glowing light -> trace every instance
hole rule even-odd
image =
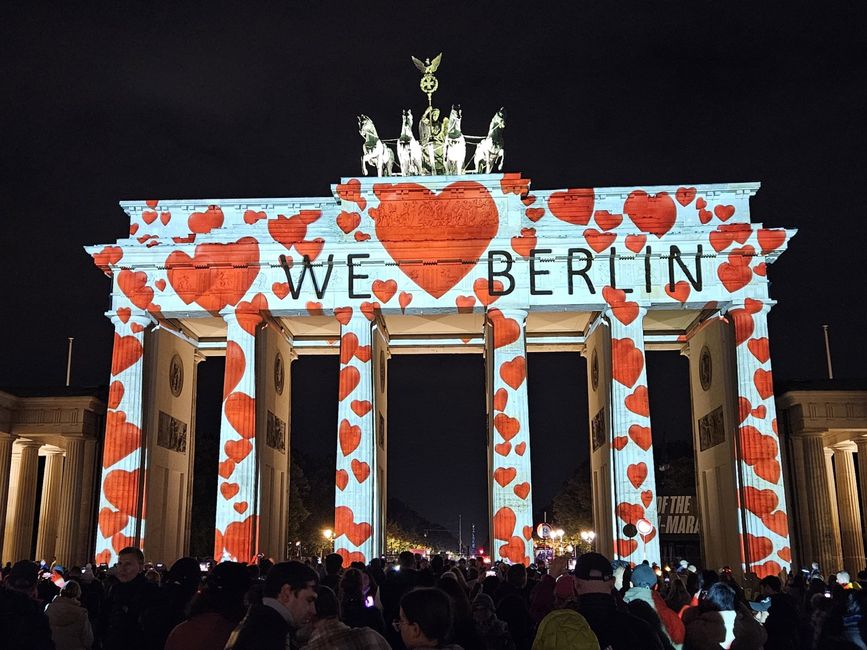
[[[638,531],[641,535],[645,536],[649,534],[653,531],[653,525],[649,520],[645,518],[640,518],[636,523],[636,527]]]

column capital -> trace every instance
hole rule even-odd
[[[857,437],[854,441],[859,451],[859,453],[863,452],[867,452],[867,435]],[[865,481],[867,481],[867,477],[865,477]]]
[[[0,441],[6,440],[10,440],[14,442],[18,437],[17,435],[10,433],[4,432],[0,432]]]
[[[108,312],[107,316],[114,326],[115,330],[122,330],[130,327],[134,324],[144,328],[148,327],[155,322],[154,318],[147,312],[143,310],[132,309],[129,315],[126,319],[122,319],[116,311]]]
[[[719,309],[721,314],[726,315],[733,311],[741,309],[752,314],[764,313],[766,316],[777,303],[777,301],[767,298],[747,298],[734,299],[728,306],[724,306]]]
[[[223,319],[227,324],[236,324],[248,330],[253,330],[264,321],[264,317],[260,312],[253,309],[245,310],[238,310],[234,308],[229,308],[220,313]]]
[[[506,307],[502,308],[488,306],[485,311],[486,319],[490,320],[489,315],[491,312],[496,311],[500,312],[504,317],[523,322],[525,321],[528,315],[528,311],[526,309]]]
[[[646,306],[637,302],[625,302],[622,304],[608,305],[602,310],[601,314],[612,324],[616,321],[626,327],[633,326],[642,327],[644,318],[648,310]]]
[[[826,459],[830,459],[833,457],[834,453],[834,449],[829,447],[824,447],[823,449]]]
[[[199,349],[195,349],[193,355],[193,359],[195,366],[207,359],[207,356],[203,354]]]
[[[854,441],[846,441],[835,444],[831,447],[835,452],[846,453],[852,454],[858,451],[858,447]]]
[[[19,447],[24,448],[34,448],[38,450],[39,447],[43,446],[44,443],[42,441],[34,440],[26,438],[18,438],[15,442]]]

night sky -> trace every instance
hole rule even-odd
[[[0,190],[3,230],[0,386],[60,385],[64,382],[67,336],[75,336],[74,384],[97,386],[109,380],[112,329],[105,312],[110,285],[82,249],[83,244],[109,243],[127,235],[128,220],[116,202],[127,199],[328,195],[330,184],[358,172],[361,145],[355,115],[370,114],[384,137],[396,137],[402,107],[420,114],[426,102],[410,59],[444,53],[435,105],[462,104],[465,133],[484,133],[493,112],[507,106],[506,168],[530,177],[535,188],[759,181],[764,185],[752,202],[753,222],[801,230],[770,272],[772,296],[780,302],[769,315],[775,379],[820,378],[826,374],[821,324],[830,324],[836,377],[864,377],[864,273],[867,52],[864,4],[838,2],[811,9],[692,1],[688,3],[574,3],[554,14],[498,3],[239,3],[156,7],[159,3],[50,7],[6,2],[2,11]],[[481,524],[485,517],[483,364],[480,356],[394,357],[390,364],[390,493],[439,523],[456,527],[456,514]],[[528,356],[535,508],[541,509],[587,455],[586,368],[578,354]],[[293,444],[315,455],[335,455],[337,358],[304,358],[293,365]],[[655,440],[689,438],[686,360],[673,352],[648,356]],[[200,412],[200,432],[219,416]]]

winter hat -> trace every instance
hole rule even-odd
[[[632,585],[636,587],[654,587],[657,583],[657,577],[652,568],[645,564],[640,564],[633,570],[631,578]]]
[[[472,606],[472,610],[485,610],[494,613],[495,611],[495,606],[492,598],[488,595],[480,592],[473,601]]]
[[[531,650],[595,650],[599,648],[598,640],[584,617],[573,609],[561,609],[550,612],[540,624]]]
[[[32,588],[37,584],[38,578],[38,565],[34,562],[22,560],[14,564],[6,581],[7,585],[14,589],[21,590],[26,590]]]
[[[570,575],[562,575],[557,581],[554,588],[554,592],[555,598],[562,600],[567,600],[576,596],[575,583],[575,578]]]

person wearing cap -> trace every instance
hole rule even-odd
[[[310,623],[312,630],[307,643],[303,646],[305,650],[352,650],[358,648],[363,648],[371,650],[390,650],[390,646],[384,637],[369,627],[362,627],[352,628],[339,620],[339,605],[337,597],[333,590],[326,586],[321,585],[316,588],[317,597],[314,604],[315,612]]]
[[[638,600],[645,602],[651,607],[661,621],[663,630],[674,647],[678,650],[682,647],[685,632],[683,622],[675,612],[671,610],[657,591],[658,581],[656,573],[647,564],[639,564],[633,571],[631,577],[632,587],[627,590],[623,597],[624,601],[628,603]]]
[[[191,647],[200,650],[223,650],[231,633],[242,619],[245,613],[244,596],[250,584],[247,568],[244,564],[228,561],[219,563],[206,578],[202,587],[192,600],[188,619],[176,625],[169,635],[164,650],[186,650]]]
[[[577,559],[574,571],[576,583],[577,601],[578,612],[585,618],[597,638],[601,648],[609,647],[613,650],[661,650],[662,646],[655,632],[645,621],[618,608],[618,604],[612,592],[614,585],[614,573],[610,561],[601,554],[592,552],[584,554]]]
[[[472,613],[476,634],[483,644],[486,650],[515,650],[515,645],[509,632],[508,625],[497,617],[493,600],[489,595],[480,592],[472,602]]]
[[[722,648],[736,648],[740,650],[761,650],[767,638],[767,634],[761,624],[747,611],[739,609],[734,588],[723,582],[717,582],[710,587],[693,614],[685,622],[685,650],[718,650]]]
[[[52,636],[57,650],[86,650],[92,647],[94,639],[92,630],[87,611],[80,603],[81,591],[80,585],[75,580],[69,580],[63,587],[59,593],[46,609],[46,614],[49,620],[52,632]]]
[[[789,594],[783,593],[781,580],[777,576],[771,575],[760,580],[759,586],[762,597],[759,603],[751,602],[750,606],[755,611],[762,611],[762,606],[767,612],[767,616],[764,621],[764,628],[768,636],[765,646],[765,650],[792,650],[799,647],[800,642],[799,633],[800,618],[796,604]]]
[[[0,590],[0,646],[12,648],[24,648],[38,650],[55,649],[48,617],[44,613],[42,605],[36,598],[36,588],[38,577],[38,564],[24,560],[12,566]]]

